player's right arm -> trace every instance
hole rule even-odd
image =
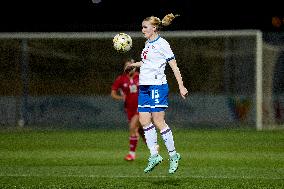
[[[116,90],[111,90],[111,96],[113,99],[120,100],[124,100],[124,96],[117,93],[119,92]]]
[[[125,98],[125,97],[121,90],[121,78],[122,76],[121,75],[117,77],[113,83],[111,87],[111,96],[113,99],[120,100],[124,100]]]
[[[130,67],[140,67],[142,65],[142,61],[138,61],[140,62],[130,63],[132,64],[127,64],[125,68],[126,69]]]

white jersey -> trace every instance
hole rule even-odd
[[[141,54],[142,62],[140,69],[139,81],[139,85],[157,85],[166,84],[167,82],[166,76],[164,72],[165,71],[166,63],[171,60],[175,58],[175,57],[171,49],[169,44],[166,40],[159,36],[155,39],[156,40],[150,41],[151,40],[146,41],[145,46]]]

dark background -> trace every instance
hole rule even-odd
[[[272,16],[278,16],[283,20],[283,7],[281,1],[264,1],[266,2],[243,0],[218,1],[200,0],[106,0],[102,0],[97,4],[92,2],[92,0],[73,0],[21,1],[13,1],[3,0],[0,5],[1,27],[1,32],[38,31],[103,31],[140,30],[142,21],[145,17],[153,15],[161,18],[166,14],[173,12],[181,15],[168,30],[196,30],[225,29],[260,29],[265,31],[282,30],[284,22],[279,28],[274,27],[271,22]]]

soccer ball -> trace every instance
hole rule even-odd
[[[113,39],[113,45],[114,49],[118,51],[119,52],[124,52],[122,53],[129,51],[131,49],[132,45],[132,39],[128,34],[124,33],[120,33],[116,35],[115,35]]]

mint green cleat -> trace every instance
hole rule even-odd
[[[147,173],[151,172],[155,167],[163,161],[163,158],[158,154],[154,156],[150,156],[148,160],[149,162],[148,161],[148,165],[144,170],[144,172]]]
[[[170,164],[169,173],[171,174],[175,173],[178,168],[178,163],[181,158],[180,154],[178,153],[177,152],[174,156],[170,157]]]

